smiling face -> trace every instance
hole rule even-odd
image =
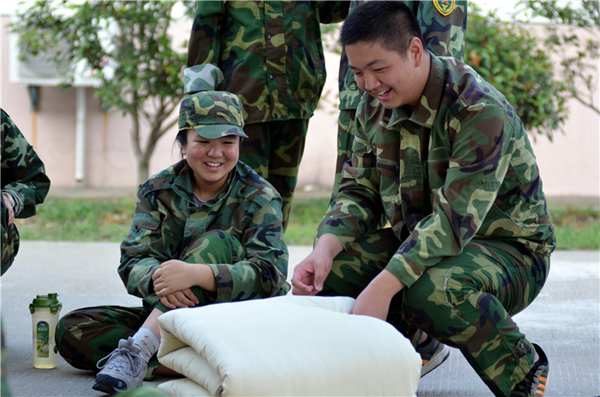
[[[201,200],[209,200],[223,187],[227,180],[229,174],[237,165],[239,158],[240,137],[235,135],[231,135],[214,139],[207,139],[202,137],[195,130],[191,129],[187,131],[187,142],[182,148],[182,152],[186,157],[187,162],[194,174],[194,191]]]
[[[385,48],[382,44],[362,41],[345,47],[350,69],[355,75],[355,80],[361,89],[379,100],[385,108],[391,109],[406,105],[414,107],[418,104],[426,83],[429,71],[429,63],[424,63],[423,50],[420,39],[412,38],[409,44],[407,56],[403,57],[396,51]]]

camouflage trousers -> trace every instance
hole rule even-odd
[[[78,309],[67,314],[60,319],[57,325],[55,336],[57,349],[61,356],[72,366],[79,369],[98,371],[96,365],[99,360],[112,352],[118,345],[119,340],[126,339],[134,334],[142,325],[153,309],[153,305],[147,302],[157,300],[156,294],[145,299],[143,307],[101,306]],[[243,246],[235,237],[221,231],[210,231],[196,238],[190,245],[180,259],[189,263],[233,263],[244,258],[245,254]],[[210,295],[199,287],[191,287],[200,303],[196,306],[203,306],[214,302]],[[147,380],[151,377],[152,371],[160,365],[155,355],[148,364]],[[159,300],[154,306],[164,312],[168,310]]]
[[[296,186],[299,168],[303,154],[308,127],[308,120],[302,119],[294,119],[286,121],[273,121],[266,123],[248,124],[243,127],[249,138],[243,140],[240,151],[240,160],[248,165],[272,184],[282,197],[283,205],[283,223],[284,231],[287,226]]]
[[[477,240],[470,241],[459,256],[445,259],[438,264],[426,270],[416,283],[397,294],[392,301],[387,321],[393,325],[416,345],[423,331],[445,344],[459,349],[464,356],[494,394],[500,396],[509,396],[511,391],[525,376],[533,366],[535,351],[511,317],[528,306],[539,293],[544,284],[548,274],[550,263],[549,257],[537,258],[525,250],[520,244],[501,240]],[[395,234],[388,227],[366,235],[336,257],[331,271],[326,280],[322,295],[342,295],[356,297],[379,272],[384,269],[400,243]]]
[[[8,208],[5,204],[4,199],[2,199],[1,204],[1,248],[2,252],[1,257],[1,276],[5,273],[12,264],[19,248],[20,240],[18,231],[16,225],[13,223],[8,226]]]

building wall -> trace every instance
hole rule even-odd
[[[80,187],[106,189],[117,188],[135,188],[137,181],[136,163],[128,134],[132,124],[118,112],[102,113],[99,99],[94,98],[94,88],[85,88],[86,110],[85,170],[83,181],[75,180],[76,88],[70,88],[65,91],[57,87],[40,87],[39,109],[35,114],[30,111],[30,101],[27,87],[9,82],[9,40],[6,26],[9,17],[1,16],[1,71],[0,105],[11,117],[34,147],[45,164],[53,186],[72,188]],[[595,113],[572,100],[570,117],[565,126],[566,134],[556,134],[553,142],[542,136],[534,137],[533,144],[547,196],[600,197],[600,119]],[[327,95],[327,101],[323,101],[310,122],[304,158],[299,173],[299,189],[311,187],[328,188],[333,184],[337,142],[337,112],[332,104],[336,103],[338,56],[327,53],[328,77],[324,91]],[[175,127],[159,141],[150,166],[151,174],[160,171],[179,159],[177,151],[172,145],[177,131]],[[182,24],[180,35],[186,36],[186,24]]]

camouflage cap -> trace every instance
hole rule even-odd
[[[216,139],[224,136],[235,135],[246,138],[248,137],[243,130],[244,123],[243,118],[243,107],[241,102],[237,95],[224,91],[206,91],[193,94],[183,100],[180,106],[180,112],[178,124],[179,131],[191,129],[195,129],[199,135],[207,139]]]
[[[217,87],[224,79],[222,71],[217,67],[211,64],[200,64],[202,65],[197,65],[184,69],[184,94],[191,94],[203,91],[208,91],[215,90]]]

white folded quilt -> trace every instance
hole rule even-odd
[[[348,314],[355,299],[344,297],[305,297],[288,295],[280,297],[239,302],[215,304],[198,308],[172,310],[162,315],[159,320],[162,338],[158,356],[162,364],[186,376],[186,378],[165,382],[157,387],[171,396],[360,396],[374,395],[415,396],[420,377],[421,359],[408,340],[391,325],[375,318]]]

